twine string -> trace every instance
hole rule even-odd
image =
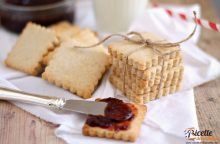
[[[145,44],[145,46],[149,47],[153,47],[153,46],[157,47],[161,47],[166,48],[177,46],[182,43],[189,40],[195,33],[197,28],[197,21],[195,21],[195,26],[192,32],[185,38],[179,41],[171,43],[170,42],[164,43],[153,42],[149,39],[145,39],[141,34],[141,33],[133,31],[130,32],[125,35],[121,34],[112,34],[106,37],[97,43],[87,46],[74,46],[74,48],[92,48],[98,46],[102,44],[113,37],[118,37],[125,38],[123,39],[133,43],[138,44]],[[133,36],[131,35],[135,35],[139,37],[139,39],[137,40],[129,37],[129,36]],[[194,10],[193,13],[196,20],[197,18],[196,13]]]
[[[162,61],[162,69],[161,71],[160,82],[157,97],[159,97],[162,89],[163,87],[162,83],[164,78],[164,74],[165,57],[166,55],[170,55],[176,52],[180,51],[180,49],[171,51],[171,52],[166,53],[162,53],[160,50],[160,48],[167,48],[179,46],[179,44],[180,44],[187,41],[192,38],[192,37],[195,33],[197,28],[197,23],[196,19],[197,19],[196,13],[197,12],[193,11],[195,25],[193,31],[185,38],[179,41],[175,42],[168,42],[164,43],[158,42],[154,42],[149,39],[145,39],[140,32],[132,31],[124,35],[122,34],[112,34],[106,37],[97,43],[87,46],[74,46],[74,48],[92,48],[98,46],[102,44],[113,37],[117,37],[124,38],[124,40],[128,41],[135,44],[141,45],[141,47],[140,48],[144,47],[147,48],[152,48],[153,52],[153,53],[157,54],[161,57]],[[123,72],[124,76],[123,80],[124,84],[123,88],[123,92],[125,92],[126,74],[128,61],[128,57],[135,52],[136,52],[141,49],[136,49],[137,50],[133,51],[126,56],[126,60]],[[132,37],[129,36],[135,36],[139,38],[137,39],[135,39]]]

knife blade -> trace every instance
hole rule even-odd
[[[98,115],[104,115],[105,109],[107,105],[107,103],[103,102],[92,101],[76,100],[69,99],[69,100],[51,97],[52,96],[46,96],[30,93],[19,91],[17,90],[0,87],[0,100],[9,100],[22,102],[24,103],[35,104],[43,106],[57,108],[69,111],[72,111],[85,114]]]
[[[92,101],[76,100],[65,100],[65,104],[61,107],[61,109],[77,112],[86,114],[97,115],[104,115],[105,113],[105,109],[107,105],[107,103],[103,102]]]

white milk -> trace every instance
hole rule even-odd
[[[93,0],[93,4],[98,30],[102,32],[109,32],[113,33],[120,32],[126,32],[133,21],[133,20],[141,14],[146,7],[148,0]]]

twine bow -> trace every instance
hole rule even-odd
[[[189,35],[185,38],[177,42],[172,43],[168,42],[164,43],[158,42],[154,42],[149,39],[146,39],[138,32],[133,31],[126,34],[127,35],[119,34],[112,34],[106,37],[97,43],[87,46],[74,46],[74,48],[92,48],[102,44],[109,39],[113,37],[119,37],[124,38],[124,40],[128,41],[135,44],[141,45],[141,49],[142,47],[152,48],[154,53],[157,53],[162,59],[162,66],[160,83],[157,97],[159,97],[162,89],[162,85],[164,69],[164,62],[165,56],[180,51],[180,49],[171,51],[172,52],[165,53],[165,54],[160,51],[159,48],[168,48],[178,46],[182,43],[188,40],[195,34],[197,27],[197,23],[196,19],[197,19],[196,13],[197,12],[193,11],[194,16],[195,26],[193,30],[190,35]],[[124,67],[124,70],[123,75],[124,73],[123,84],[124,82],[123,90],[125,93],[125,84],[127,67],[128,57],[133,53],[139,50],[141,50],[139,49],[136,50],[130,53],[126,56],[126,63]],[[133,37],[129,37],[133,35],[138,37],[138,39],[134,39]]]

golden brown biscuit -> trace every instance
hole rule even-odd
[[[107,127],[108,128],[105,128],[97,126],[91,126],[85,123],[83,127],[83,135],[95,137],[107,138],[112,139],[128,141],[134,142],[138,137],[140,132],[141,125],[144,119],[146,111],[147,111],[146,106],[142,105],[132,104],[128,104],[130,108],[131,107],[132,107],[132,111],[134,115],[133,119],[130,120],[125,122],[119,122],[120,124],[118,125],[123,125],[123,123],[128,123],[128,128],[127,128],[123,130],[111,129]]]
[[[114,42],[109,45],[109,53],[114,57],[125,62],[126,60],[130,66],[131,65],[135,68],[141,70],[146,70],[146,69],[156,65],[156,63],[160,62],[161,60],[161,55],[160,56],[157,52],[156,54],[151,47],[141,45],[132,43],[128,41],[124,40],[116,42]],[[176,47],[172,47],[166,48],[160,47],[156,48],[161,52],[161,54],[166,54],[172,52],[174,53],[164,56],[164,59],[165,61],[171,59],[180,57],[179,47],[177,45]],[[154,42],[160,42],[162,43],[167,42],[167,41],[154,35],[150,33],[142,33],[142,34],[145,39],[149,39]]]
[[[114,75],[118,77],[121,81],[125,81],[126,84],[131,84],[135,86],[135,88],[139,88],[143,90],[148,89],[156,85],[159,85],[162,81],[162,85],[163,83],[164,87],[166,87],[170,86],[170,84],[174,85],[181,81],[183,76],[183,66],[178,66],[180,67],[175,67],[170,70],[163,73],[163,80],[161,81],[161,77],[160,73],[159,75],[154,73],[154,75],[151,74],[151,78],[147,80],[139,78],[139,76],[131,74],[128,72],[123,72],[125,71],[119,68],[115,67],[112,68],[112,75]],[[125,73],[125,77],[124,75]]]
[[[152,79],[152,78],[155,74],[159,75],[161,72],[162,68],[162,64],[158,64],[158,62],[156,65],[146,69],[147,70],[139,70],[134,67],[131,65],[127,64],[127,66],[126,63],[118,59],[113,57],[112,60],[112,64],[113,64],[112,66],[121,69],[119,70],[124,70],[125,68],[125,64],[126,66],[126,68],[128,73],[131,74],[136,75],[140,78],[147,80],[148,79]],[[164,66],[163,68],[165,72],[172,70],[172,69],[181,65],[182,65],[182,58],[181,57],[179,58],[171,59],[167,60],[164,64]]]
[[[59,22],[48,27],[50,29],[54,31],[55,31],[55,32],[57,36],[60,40],[62,42],[68,40],[72,38],[79,33],[81,29],[77,26],[70,23],[71,22],[64,21],[60,21],[62,22]],[[43,62],[43,63],[45,66],[48,65],[48,64],[55,52],[55,50],[52,51],[51,51],[44,57]]]
[[[80,27],[77,26],[70,23],[66,21],[62,21],[62,22],[57,23],[50,26],[49,28],[52,30],[54,30],[60,40],[63,41],[70,39],[77,34],[81,30]]]
[[[158,91],[159,85],[148,88],[151,90],[144,91],[144,94],[138,94],[138,92],[133,90],[129,84],[129,83],[124,85],[124,84],[121,80],[121,79],[116,76],[112,75],[111,75],[109,80],[110,80],[111,83],[124,94],[125,94],[126,97],[133,102],[137,103],[138,104],[144,104],[148,102],[159,98],[166,95],[171,94],[179,90],[180,88],[181,82],[180,80],[177,84],[171,85],[167,87],[162,86],[164,87],[159,91],[159,89]]]
[[[161,97],[177,91],[181,82],[183,75],[183,66],[182,57],[180,51],[179,46],[164,47],[150,46],[139,44],[126,40],[121,40],[113,43],[109,45],[108,49],[111,56],[112,64],[112,72],[110,76],[110,80],[113,85],[120,90],[131,100],[137,103],[144,103]],[[141,33],[143,38],[153,42],[160,43],[167,43],[167,41],[152,34],[148,33]],[[139,37],[135,36],[131,38],[137,40]]]
[[[55,49],[54,50],[49,52],[46,56],[44,56],[42,63],[46,66],[47,66],[49,62],[52,58],[55,52],[56,52]]]
[[[42,75],[43,79],[47,80],[49,82],[68,90],[73,93],[75,93],[79,96],[83,98],[90,98],[96,87],[99,81],[109,66],[109,56],[105,49],[102,45],[91,48],[74,48],[75,45],[81,46],[85,46],[93,44],[98,42],[98,39],[91,30],[86,29],[81,31],[81,32],[72,38],[74,39],[67,41],[63,42],[60,47],[56,49],[56,51],[53,56],[45,70],[45,71]]]
[[[4,63],[8,66],[32,75],[38,75],[41,71],[42,73],[42,64],[43,58],[46,54],[47,56],[48,51],[53,50],[59,43],[59,42],[54,32],[43,27],[39,25],[29,22],[24,29],[10,53],[9,53],[7,58]]]

